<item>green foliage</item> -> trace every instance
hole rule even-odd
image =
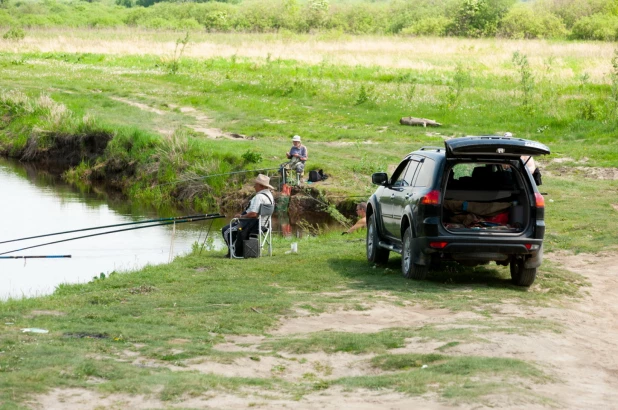
[[[524,109],[529,112],[532,110],[532,101],[534,86],[534,77],[526,55],[516,51],[513,55],[512,60],[519,72],[519,84],[522,95],[522,105]]]
[[[424,36],[443,36],[446,34],[448,27],[452,24],[451,20],[444,16],[437,16],[435,17],[427,17],[414,22],[410,26],[403,28],[399,33],[403,35]]]
[[[580,118],[584,120],[594,120],[597,116],[597,108],[593,101],[591,96],[585,91],[587,90],[590,77],[588,73],[585,73],[580,76],[580,88],[583,98],[580,104]]]
[[[134,6],[135,5],[134,0],[115,0],[115,4],[123,7],[130,8]]]
[[[515,1],[513,0],[460,0],[454,15],[453,20],[448,30],[450,34],[457,36],[472,37],[481,37],[492,36],[496,34],[499,21],[504,16]]]
[[[173,75],[177,73],[180,67],[180,60],[189,41],[189,33],[187,32],[184,38],[180,38],[176,40],[175,48],[173,54],[170,59],[171,60],[164,62],[168,73]]]
[[[615,18],[618,14],[618,7],[614,0],[582,0],[548,1],[522,4],[512,0],[454,0],[443,3],[426,0],[407,2],[396,0],[377,2],[364,0],[351,2],[331,2],[327,0],[312,0],[305,2],[297,0],[245,0],[241,2],[179,2],[163,0],[114,0],[115,4],[97,1],[68,3],[46,2],[37,3],[19,2],[10,7],[7,0],[0,7],[0,22],[21,27],[92,27],[98,28],[130,26],[153,29],[301,33],[324,31],[325,35],[340,36],[344,33],[359,34],[382,33],[400,34],[408,36],[437,36],[492,37],[497,35],[512,38],[564,38],[567,34],[565,27],[574,29],[573,39],[616,39]]]
[[[565,0],[557,1],[553,0],[546,3],[548,10],[553,14],[559,17],[565,24],[567,28],[572,28],[578,20],[597,14],[618,15],[616,7],[617,7],[615,0]]]
[[[26,35],[24,30],[18,27],[14,27],[10,29],[1,37],[5,40],[14,41],[19,41],[24,39]]]
[[[564,24],[560,18],[542,9],[536,9],[524,3],[524,4],[511,8],[501,21],[499,25],[498,34],[504,37],[518,39],[551,38],[563,38],[566,34],[566,29]]]
[[[610,108],[609,110],[610,114],[610,118],[616,119],[618,112],[618,48],[614,50],[614,54],[611,60],[612,68],[610,75]]]
[[[371,89],[370,87],[366,87],[364,86],[366,85],[362,84],[359,89],[358,95],[355,102],[355,105],[360,105],[365,103],[371,99]]]
[[[263,159],[262,154],[256,151],[252,150],[247,150],[242,154],[242,158],[246,164],[255,164],[260,163]]]
[[[573,26],[571,36],[573,39],[586,40],[593,40],[612,41],[618,39],[618,16],[601,14],[595,14],[595,15],[584,17],[576,22]]]
[[[446,97],[446,101],[447,103],[446,107],[450,109],[456,107],[459,103],[462,94],[465,88],[470,82],[470,74],[468,69],[464,67],[463,63],[458,63],[456,66],[454,75],[453,80],[449,83],[448,90]]]

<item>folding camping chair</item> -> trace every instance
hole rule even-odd
[[[272,215],[276,206],[273,204],[261,204],[258,213],[257,225],[258,227],[257,232],[250,232],[247,240],[242,240],[243,236],[240,227],[240,223],[243,218],[235,218],[230,221],[230,224],[235,227],[229,230],[230,259],[239,259],[255,257],[261,257],[263,247],[268,243],[268,255],[272,257]],[[243,256],[236,256],[236,246],[242,246]],[[235,241],[232,235],[233,231],[238,231]]]

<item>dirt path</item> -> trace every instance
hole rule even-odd
[[[564,383],[537,387],[538,391],[553,397],[567,409],[618,409],[618,311],[618,254],[586,255],[571,255],[564,253],[548,255],[551,260],[559,263],[566,269],[584,275],[591,283],[588,296],[580,302],[574,302],[565,309],[551,309],[543,314],[550,314],[565,326],[564,333],[550,336],[532,338],[529,342],[530,349],[526,356],[551,365],[558,376],[562,378]]]
[[[506,303],[496,306],[497,312],[491,319],[497,322],[517,318],[548,320],[558,325],[559,331],[550,329],[525,335],[505,332],[483,333],[484,342],[466,342],[449,349],[448,355],[471,355],[515,358],[534,363],[555,380],[542,384],[513,380],[530,392],[530,400],[497,394],[483,399],[483,403],[451,405],[435,395],[412,397],[390,391],[344,390],[335,387],[305,395],[300,401],[272,392],[248,390],[237,393],[216,393],[172,403],[164,403],[150,397],[114,394],[105,396],[83,389],[56,390],[37,398],[32,408],[65,409],[151,408],[203,408],[240,409],[257,408],[280,409],[396,409],[421,408],[430,410],[499,408],[504,409],[618,409],[618,291],[618,253],[596,255],[555,253],[546,256],[564,268],[585,276],[591,283],[584,298],[566,302],[564,306],[538,308]],[[212,362],[205,359],[188,360],[183,367],[167,366],[174,371],[196,371],[232,377],[278,377],[293,383],[302,380],[302,376],[312,371],[325,380],[377,373],[366,364],[371,355],[310,353],[303,355],[281,355],[256,361],[244,358],[225,364]],[[452,313],[442,310],[427,310],[413,304],[396,306],[382,301],[368,310],[331,312],[319,316],[305,315],[300,310],[297,316],[285,320],[273,334],[277,336],[295,335],[331,329],[354,332],[369,331],[373,332],[391,327],[432,324],[453,328],[463,321],[481,317],[469,312]],[[264,338],[255,336],[247,337],[228,337],[226,342],[214,347],[223,351],[255,351]],[[408,340],[404,348],[391,350],[392,353],[434,353],[441,342],[429,343],[413,338]],[[133,355],[133,363],[143,367],[164,365]]]

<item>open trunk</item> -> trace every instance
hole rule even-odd
[[[493,233],[517,233],[525,230],[530,220],[530,206],[523,172],[527,172],[515,161],[503,160],[505,161],[459,162],[453,165],[447,172],[448,178],[444,189],[442,211],[442,224],[448,231],[470,233],[474,232]]]

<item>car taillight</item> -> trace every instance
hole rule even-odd
[[[431,248],[443,249],[444,248],[448,245],[448,242],[430,242],[430,244],[429,244]]]
[[[535,193],[535,204],[537,208],[544,208],[545,204],[544,198],[539,192]]]
[[[440,191],[438,190],[433,190],[428,193],[424,196],[422,197],[420,203],[424,205],[438,205],[440,202]]]

